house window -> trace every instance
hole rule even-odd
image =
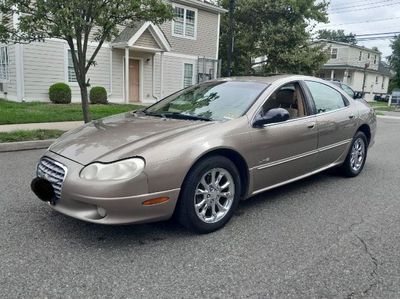
[[[359,61],[363,60],[362,59],[362,51],[360,51],[359,56]]]
[[[384,89],[385,85],[385,78],[386,77],[382,76],[382,84],[381,88]]]
[[[1,48],[0,46],[0,81],[7,81],[9,78],[8,66],[9,64],[8,55],[8,51],[6,46],[2,46]]]
[[[370,53],[368,53],[368,59],[370,59]]]
[[[77,82],[77,80],[74,66],[72,58],[72,54],[70,49],[68,49],[68,82]]]
[[[193,64],[189,64],[185,63],[184,66],[184,78],[183,80],[184,88],[188,87],[192,85],[193,85]]]
[[[191,10],[183,7],[178,6],[174,6],[174,19],[172,23],[173,23],[173,35],[176,36],[190,38],[195,38],[196,32],[196,12],[195,10]]]
[[[375,84],[378,84],[379,82],[379,78],[380,77],[376,76]]]
[[[378,63],[377,62],[377,55],[375,55],[374,58],[374,64]]]
[[[337,59],[338,53],[338,49],[336,48],[332,48],[331,51],[331,59]]]

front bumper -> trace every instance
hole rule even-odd
[[[147,176],[143,173],[138,177],[130,181],[116,182],[94,182],[86,181],[80,178],[79,174],[84,166],[51,152],[47,152],[45,156],[65,165],[68,171],[61,189],[61,197],[53,204],[48,203],[54,210],[74,218],[94,223],[114,225],[121,224],[143,223],[160,221],[169,219],[173,214],[179,196],[180,188],[160,192],[150,193],[147,192]],[[149,206],[142,205],[144,201],[168,196],[169,200],[163,203]]]

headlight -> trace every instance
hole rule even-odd
[[[124,180],[131,179],[139,175],[143,171],[145,164],[144,160],[140,158],[133,158],[124,160],[108,164],[98,163],[94,163],[87,166],[80,172],[80,177],[87,180],[109,181],[116,180]]]

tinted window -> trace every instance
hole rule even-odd
[[[237,118],[243,115],[259,96],[269,85],[255,82],[216,81],[208,82],[193,86],[183,90],[168,97],[145,110],[148,113],[164,115],[175,115],[179,114],[183,116],[194,116],[201,117],[213,120],[220,120]]]
[[[310,81],[305,81],[310,91],[314,101],[316,108],[318,114],[321,113],[339,109],[345,107],[345,103],[341,94],[333,88],[321,83]]]

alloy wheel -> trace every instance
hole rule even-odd
[[[196,213],[200,220],[206,223],[214,223],[218,222],[226,216],[230,210],[235,196],[235,184],[232,176],[226,169],[220,168],[215,168],[206,172],[201,178],[196,188],[194,199],[194,205]]]

